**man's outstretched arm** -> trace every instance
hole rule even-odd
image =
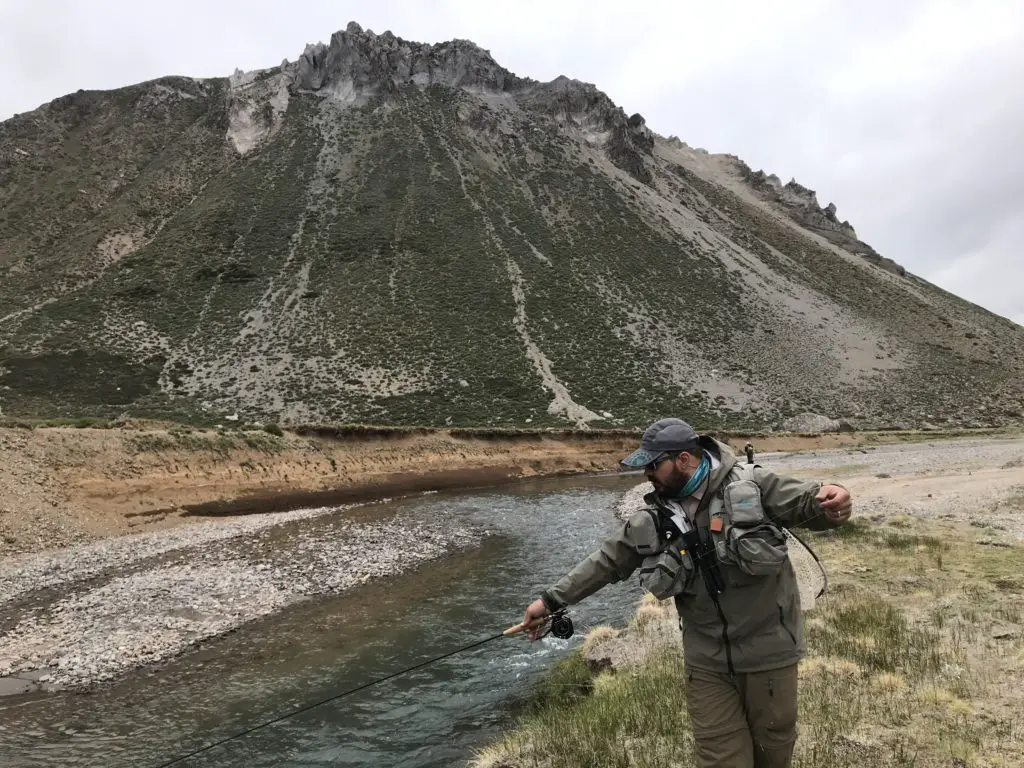
[[[765,511],[771,518],[788,527],[804,527],[814,530],[825,530],[839,526],[847,522],[852,512],[852,499],[849,490],[838,484],[824,484],[814,481],[806,481],[780,475],[758,468],[755,472],[755,477],[760,488]]]
[[[529,605],[524,613],[523,623],[527,628],[534,627],[529,634],[531,640],[536,639],[541,629],[540,620],[563,607],[575,604],[607,585],[625,579],[639,567],[643,559],[628,541],[629,522],[622,530],[606,539],[598,550],[592,553],[555,584],[541,593],[541,597]]]

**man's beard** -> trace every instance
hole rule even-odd
[[[652,483],[657,491],[663,496],[672,497],[677,496],[687,484],[692,476],[692,473],[688,475],[673,468],[671,475],[665,483],[654,481]]]

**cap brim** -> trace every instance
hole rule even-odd
[[[664,453],[662,452],[654,452],[642,449],[639,449],[619,462],[623,465],[634,468],[644,467],[652,462]]]

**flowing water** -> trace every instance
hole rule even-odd
[[[370,507],[362,513],[381,517],[447,519],[483,524],[491,533],[482,547],[342,595],[308,601],[248,625],[155,671],[136,673],[114,687],[89,694],[57,693],[0,702],[0,766],[35,768],[41,766],[153,768],[212,742],[494,635],[520,620],[525,605],[600,543],[618,525],[613,512],[624,491],[641,480],[636,475],[535,481],[497,491],[417,497]],[[512,722],[515,706],[553,661],[580,643],[586,630],[599,623],[620,623],[630,616],[641,596],[635,579],[609,586],[570,611],[578,634],[566,642],[550,637],[532,644],[522,636],[500,638],[265,727],[176,764],[188,768],[234,767],[377,766],[404,768],[465,765],[474,749],[494,739]],[[306,525],[329,525],[324,519]]]

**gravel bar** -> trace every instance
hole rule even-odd
[[[133,668],[167,661],[197,644],[309,597],[339,592],[372,580],[396,575],[431,560],[478,545],[485,532],[447,520],[432,523],[416,520],[355,522],[335,513],[346,508],[319,508],[190,525],[166,531],[125,536],[68,549],[9,559],[0,565],[0,612],[22,599],[16,625],[0,639],[0,679],[9,677],[10,691],[80,689],[109,683]],[[38,603],[31,602],[36,591],[42,592]]]

